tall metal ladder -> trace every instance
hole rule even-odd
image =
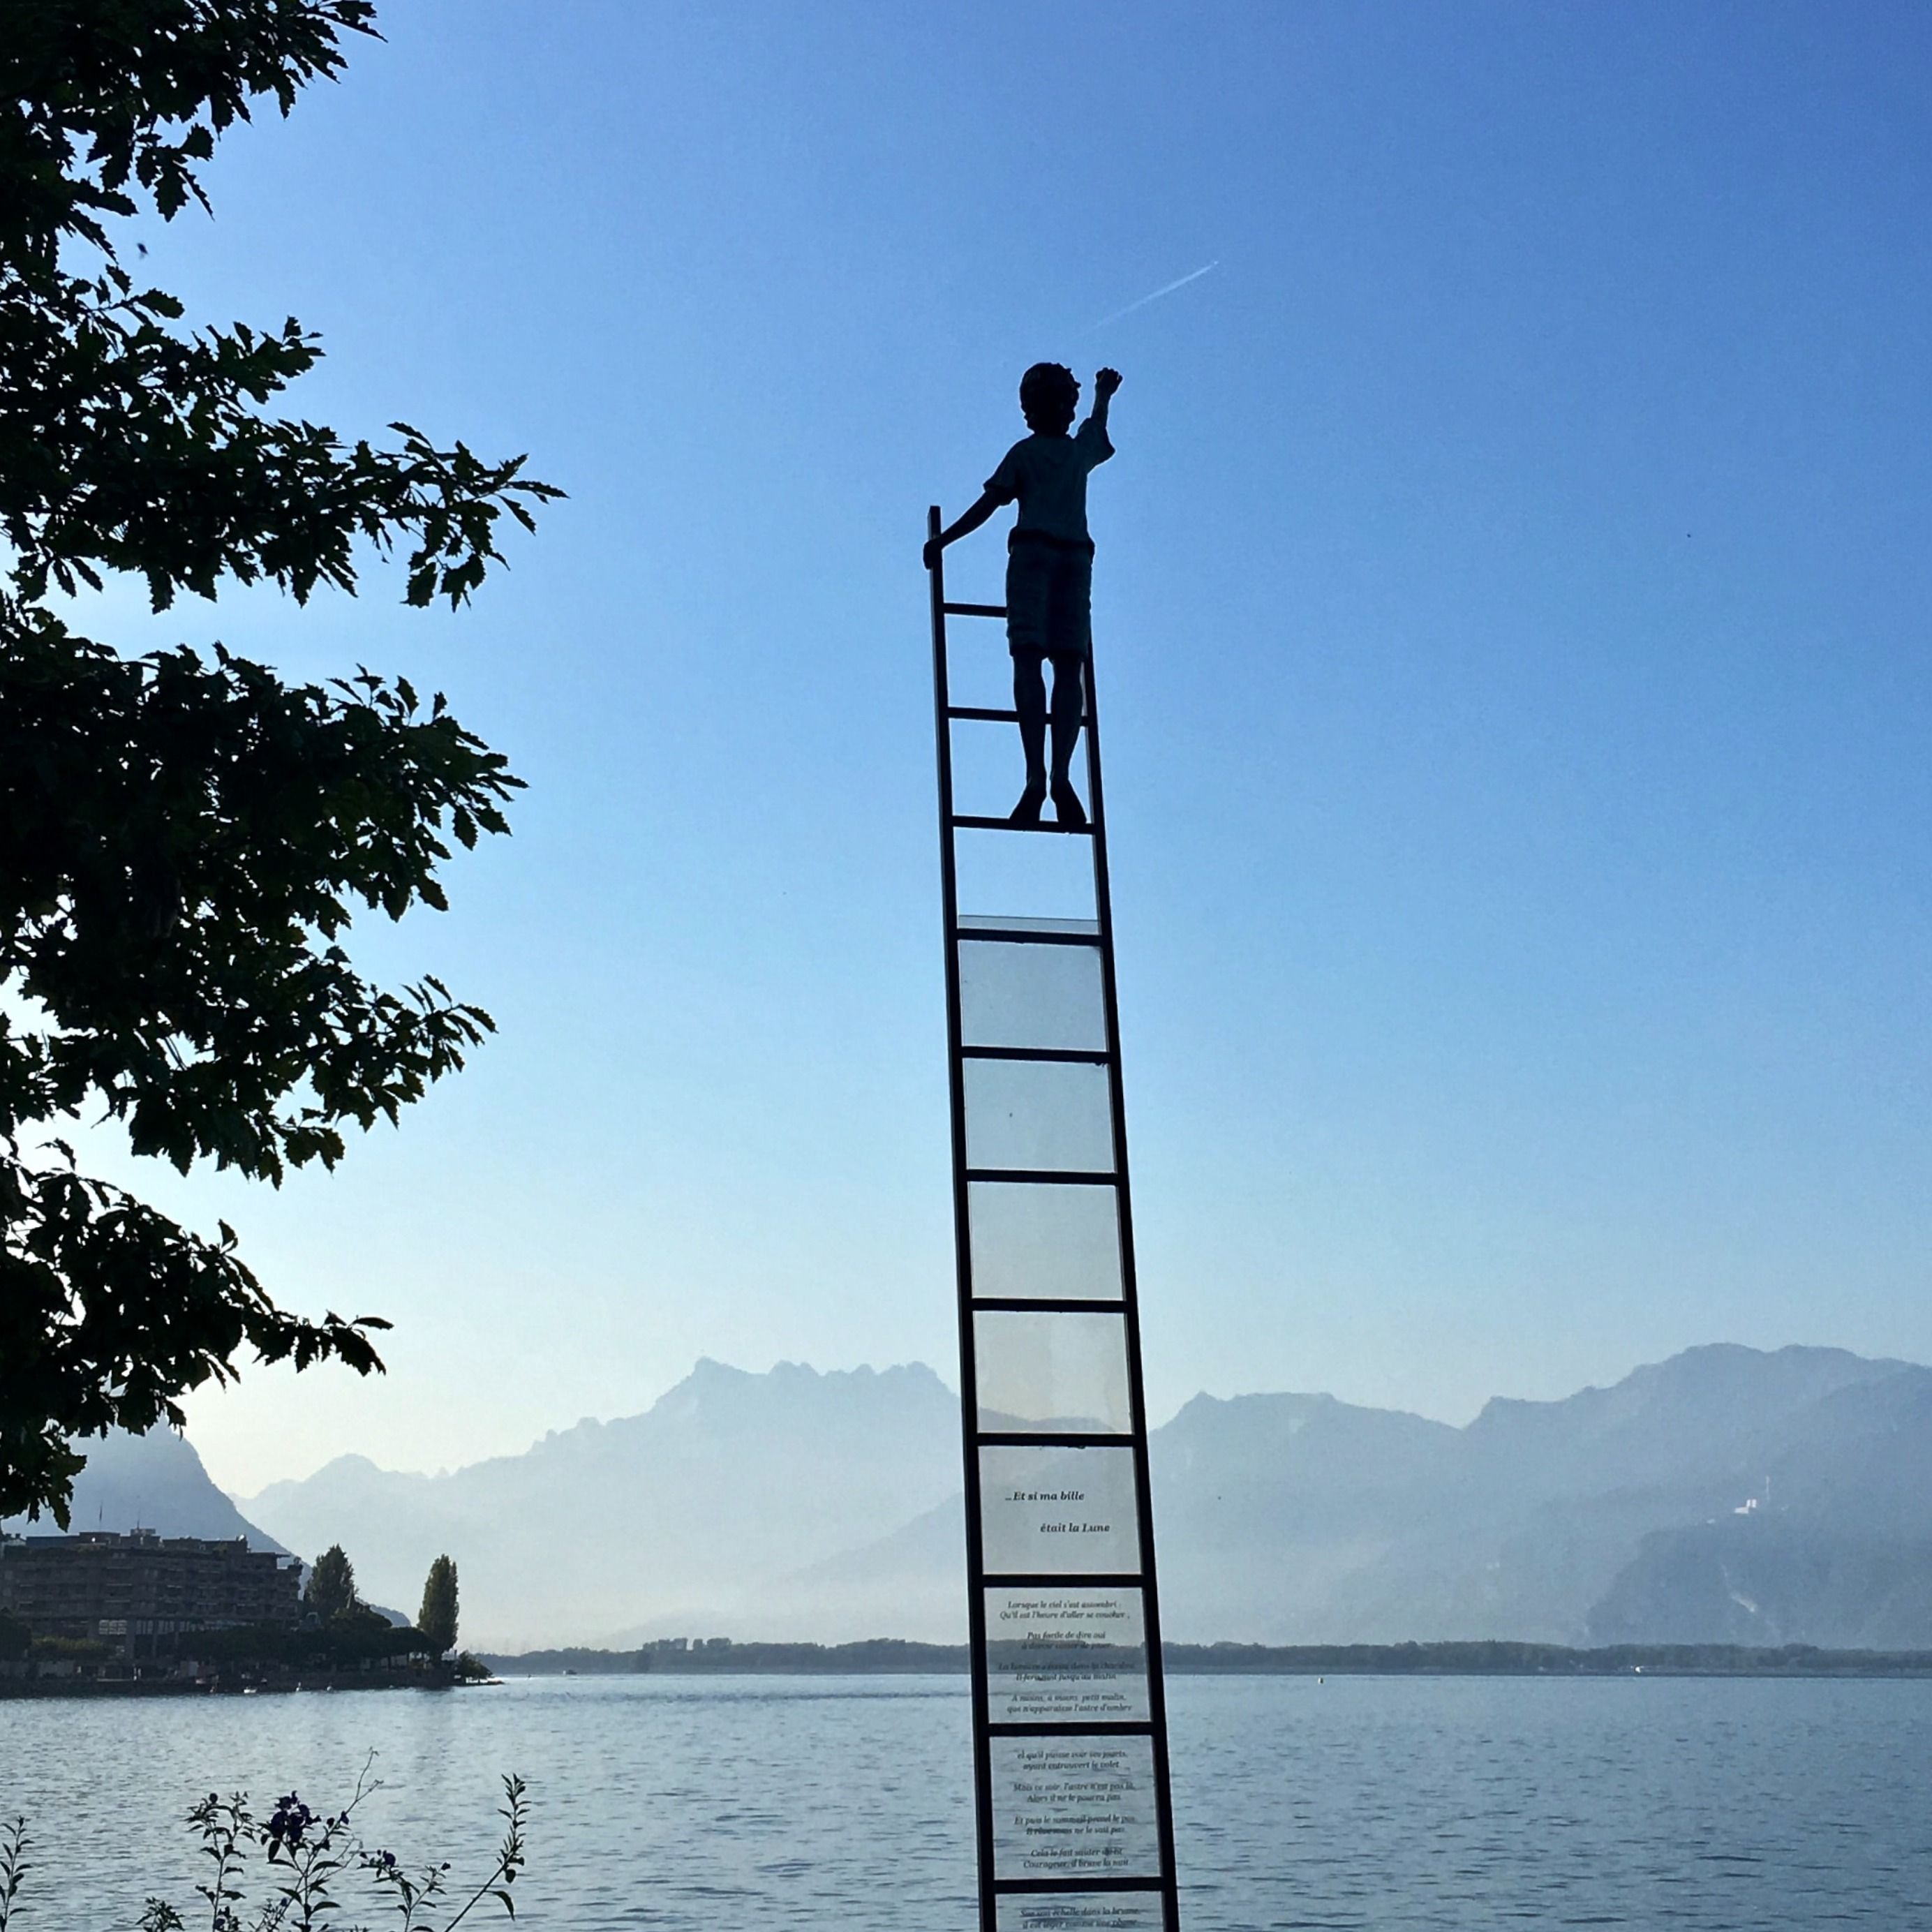
[[[1075,832],[955,809],[954,729],[1016,724],[1017,712],[951,702],[947,618],[1004,619],[1004,607],[946,601],[942,562],[930,572],[958,1310],[980,1932],[1178,1932],[1179,1922],[1099,736],[1090,662],[1084,718],[1089,824]],[[1085,837],[1091,842],[1091,913],[1022,915],[1010,906],[959,907],[961,834],[984,840]]]

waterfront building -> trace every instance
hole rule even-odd
[[[100,1532],[0,1538],[0,1613],[25,1624],[33,1636],[96,1640],[110,1645],[128,1659],[155,1658],[176,1652],[181,1634],[192,1631],[268,1626],[293,1629],[299,1622],[302,1566],[294,1558],[252,1550],[244,1538],[225,1540],[168,1538],[139,1528],[125,1534]]]

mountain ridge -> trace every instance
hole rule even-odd
[[[124,1532],[140,1527],[165,1536],[226,1540],[244,1538],[253,1548],[278,1554],[290,1554],[282,1544],[247,1518],[230,1496],[212,1482],[192,1444],[175,1430],[162,1426],[138,1437],[115,1430],[100,1438],[84,1438],[76,1444],[88,1458],[75,1483],[69,1516],[73,1533],[100,1529]],[[0,1520],[0,1533],[14,1535],[58,1534],[58,1526],[48,1516],[30,1522],[22,1516]]]
[[[394,1591],[443,1550],[457,1556],[462,1574],[466,1628],[489,1642],[579,1640],[638,1622],[640,1598],[659,1628],[695,1622],[748,1635],[764,1616],[769,1585],[824,1553],[915,1515],[957,1483],[957,1398],[925,1364],[819,1372],[788,1362],[757,1376],[707,1358],[645,1412],[605,1421],[589,1418],[539,1438],[520,1455],[492,1457],[438,1476],[392,1476],[366,1462],[338,1458],[308,1479],[268,1486],[245,1506],[298,1549],[343,1540],[372,1592]]]
[[[1614,1628],[1620,1641],[1810,1641],[1809,1630],[1874,1629],[1896,1646],[1932,1640],[1932,1533],[1917,1498],[1932,1492],[1932,1370],[1838,1349],[1710,1344],[1550,1402],[1496,1398],[1462,1427],[1306,1392],[1192,1398],[1150,1438],[1167,1634],[1179,1640],[1309,1642],[1500,1640],[1580,1643]],[[759,1376],[706,1358],[645,1412],[547,1433],[526,1450],[434,1477],[391,1473],[352,1455],[243,1502],[254,1516],[298,1550],[344,1540],[374,1588],[394,1592],[444,1547],[463,1564],[467,1625],[499,1648],[540,1641],[623,1642],[689,1634],[832,1640],[886,1635],[955,1642],[964,1622],[956,1397],[926,1364],[822,1372],[788,1363]],[[1838,1582],[1809,1593],[1789,1576],[1823,1563]],[[1754,1588],[1732,1591],[1723,1580],[1743,1563]]]

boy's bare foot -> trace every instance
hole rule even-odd
[[[1054,780],[1052,786],[1052,796],[1055,808],[1057,822],[1062,826],[1073,828],[1083,827],[1088,822],[1087,815],[1078,796],[1070,780],[1064,778]]]
[[[1030,782],[1010,815],[1010,823],[1017,826],[1034,826],[1040,824],[1042,808],[1047,794],[1046,785],[1042,782]]]

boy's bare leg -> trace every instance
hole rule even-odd
[[[1036,652],[1015,655],[1012,662],[1014,698],[1025,760],[1025,788],[1011,816],[1015,824],[1037,824],[1047,794],[1046,744],[1048,721],[1048,701],[1042,656]],[[1057,673],[1055,695],[1058,700],[1059,681]]]
[[[1081,728],[1084,704],[1084,664],[1077,658],[1061,656],[1055,661],[1051,714],[1052,759],[1051,788],[1058,822],[1077,826],[1086,824],[1086,815],[1070,777],[1071,761]]]

